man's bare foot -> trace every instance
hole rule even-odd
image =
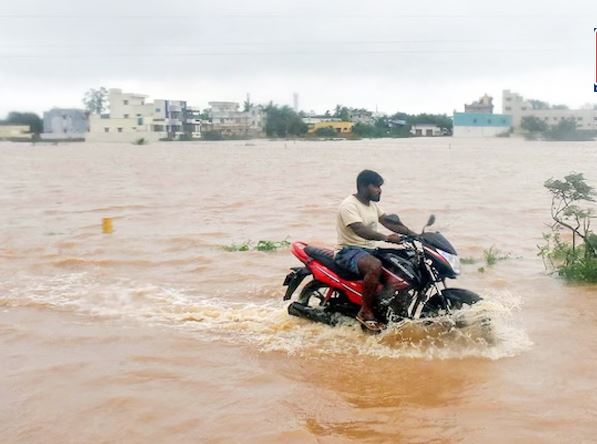
[[[377,320],[372,312],[366,311],[361,309],[355,318],[363,327],[369,331],[374,333],[378,333],[382,331],[385,326]]]

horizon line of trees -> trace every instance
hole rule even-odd
[[[526,138],[532,140],[541,139],[559,141],[592,141],[597,132],[590,130],[582,130],[577,128],[577,122],[575,118],[567,118],[559,120],[555,125],[551,125],[546,121],[537,117],[531,116],[524,116],[521,121],[521,129],[525,131]]]

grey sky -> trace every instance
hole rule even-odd
[[[576,0],[565,2],[516,1],[484,2],[465,0],[443,2],[386,0],[301,1],[263,0],[250,1],[108,0],[88,2],[68,0],[0,1],[0,118],[12,109],[41,112],[53,106],[80,107],[84,90],[97,86],[119,87],[127,91],[149,94],[151,98],[187,99],[190,104],[204,107],[212,100],[243,101],[248,91],[253,101],[292,104],[292,92],[299,92],[301,109],[322,112],[338,103],[388,112],[450,112],[488,92],[500,106],[501,89],[508,88],[530,97],[577,106],[597,102],[597,93],[591,92],[595,74],[595,33],[597,13],[593,2]]]

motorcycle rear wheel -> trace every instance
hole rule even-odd
[[[312,280],[305,285],[301,291],[298,298],[297,302],[303,305],[313,307],[319,307],[324,305],[326,295],[329,290],[329,286],[321,282],[316,280]]]

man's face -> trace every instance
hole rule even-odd
[[[368,196],[369,200],[376,202],[380,201],[381,195],[381,185],[379,185],[369,184],[367,188]]]

